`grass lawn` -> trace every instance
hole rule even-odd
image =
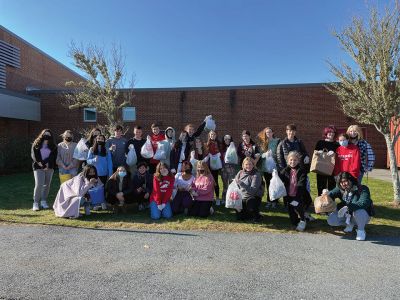
[[[116,214],[105,211],[92,212],[91,216],[84,216],[79,219],[72,219],[56,218],[52,210],[42,210],[38,212],[32,211],[34,179],[32,173],[24,173],[0,177],[0,188],[1,192],[0,205],[0,223],[36,224],[55,225],[92,228],[107,228],[157,230],[200,230],[242,232],[293,232],[287,213],[282,207],[273,211],[264,209],[265,204],[264,199],[262,205],[263,222],[259,224],[237,222],[234,211],[223,207],[216,207],[215,214],[207,219],[202,219],[183,216],[175,216],[169,220],[154,221],[149,218],[149,211],[140,212],[134,207],[125,214]],[[400,224],[400,209],[392,206],[392,183],[379,180],[365,179],[364,183],[370,187],[375,206],[376,215],[367,227],[368,235],[391,236],[399,236]],[[307,232],[318,233],[322,232],[342,235],[340,228],[336,230],[327,225],[325,216],[316,215],[317,221],[307,223]],[[59,187],[58,173],[54,174],[49,199],[49,206],[53,201]],[[310,174],[312,197],[316,198],[316,179],[314,174]],[[222,191],[222,182],[220,186]]]

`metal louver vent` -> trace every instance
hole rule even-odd
[[[20,68],[20,50],[19,48],[0,40],[0,88],[6,88],[6,65],[9,66],[16,68]]]

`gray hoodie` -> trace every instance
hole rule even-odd
[[[242,170],[239,171],[235,178],[235,179],[243,194],[243,198],[262,197],[263,195],[263,187],[262,178],[259,172],[254,168],[253,170],[249,172]]]

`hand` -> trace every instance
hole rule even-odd
[[[37,163],[42,169],[43,165],[41,162],[37,162]]]
[[[161,204],[161,208],[162,206],[161,210],[163,210],[166,206],[166,204]]]
[[[97,183],[97,179],[95,178],[91,178],[89,182],[92,186],[96,185]]]
[[[328,189],[323,189],[322,192],[321,196],[322,195],[328,195],[329,191]]]
[[[309,164],[310,160],[310,159],[307,155],[304,159],[304,164]]]
[[[289,203],[291,206],[297,207],[299,203],[297,203],[299,202],[294,200]]]
[[[137,193],[141,193],[143,190],[142,186],[141,188],[140,186],[137,190]]]
[[[328,156],[332,156],[336,153],[334,151],[330,151],[327,153]]]
[[[162,205],[157,205],[158,210],[162,211],[163,208]]]
[[[172,168],[174,169],[171,169],[171,173],[174,174],[176,174],[176,169]]]
[[[323,154],[323,150],[320,150],[316,153],[320,154]]]
[[[144,195],[144,199],[148,199],[149,197],[149,193],[147,193]]]
[[[116,198],[120,201],[124,201],[124,194],[121,192],[120,192],[116,194]]]
[[[116,149],[116,145],[114,144],[112,144],[110,148],[111,151],[115,151]]]
[[[346,206],[342,207],[338,212],[338,216],[339,218],[343,218],[346,214],[347,212],[348,214],[348,207]]]

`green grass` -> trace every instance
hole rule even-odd
[[[1,192],[0,205],[0,223],[36,224],[55,225],[91,228],[108,228],[158,230],[202,230],[236,232],[293,232],[287,213],[283,208],[272,211],[264,210],[265,200],[263,200],[262,209],[263,220],[261,224],[253,224],[236,221],[235,213],[231,210],[223,207],[217,207],[214,215],[206,219],[187,217],[180,215],[167,220],[154,221],[150,219],[148,211],[140,212],[134,207],[125,214],[116,214],[102,211],[94,212],[89,216],[85,216],[79,219],[56,218],[52,210],[44,210],[37,212],[31,211],[34,182],[33,173],[24,173],[0,177],[0,188]],[[390,236],[398,236],[400,228],[400,209],[392,206],[392,188],[391,183],[378,180],[369,179],[367,184],[370,188],[376,209],[376,215],[366,229],[369,235]],[[331,228],[326,222],[326,216],[314,215],[318,219],[314,222],[309,222],[307,226],[307,232],[318,233],[323,232],[337,234],[342,234],[340,229]],[[58,173],[54,174],[49,199],[49,206],[53,201],[59,187]],[[312,195],[315,199],[316,184],[315,175],[310,173],[311,186],[313,193]]]

